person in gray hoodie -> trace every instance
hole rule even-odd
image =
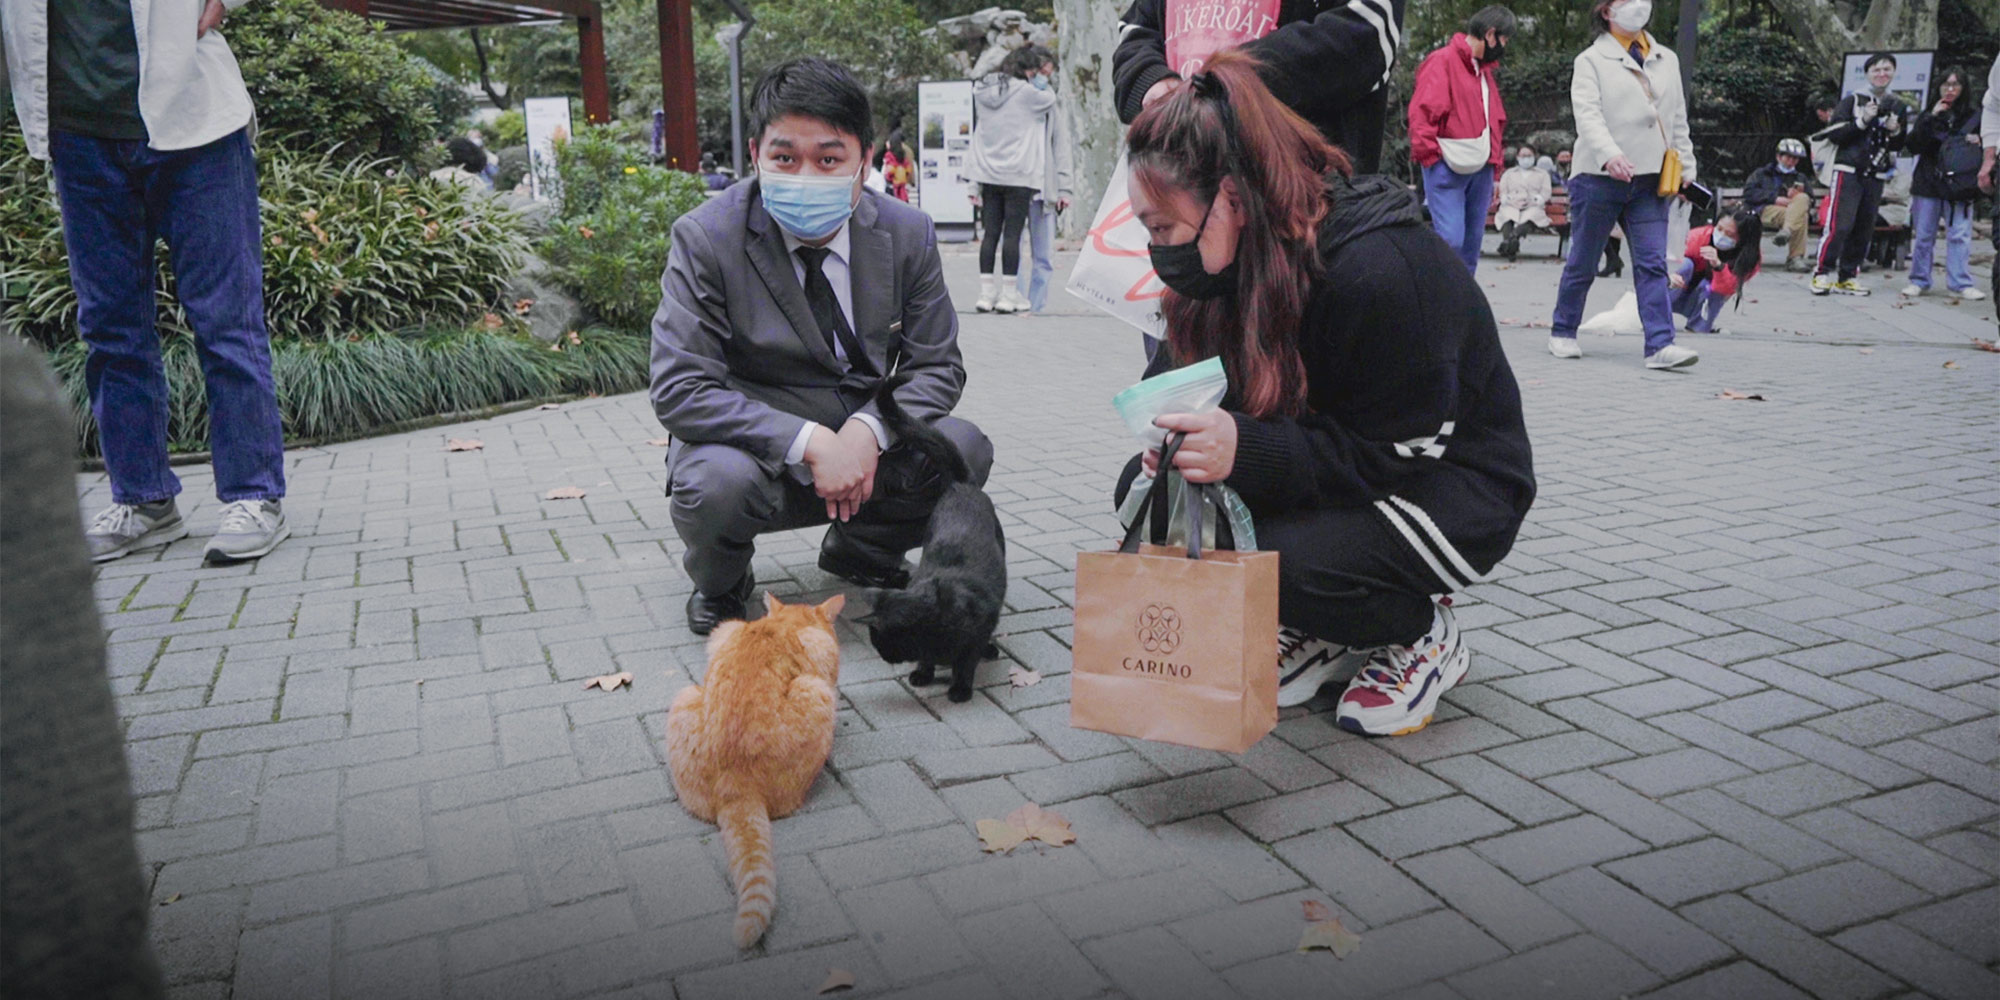
[[[1027,298],[1027,311],[1038,312],[1045,310],[1053,267],[1053,247],[1057,216],[1074,202],[1073,165],[1067,116],[1059,105],[1044,117],[1045,160],[1042,183],[1030,202],[1026,228],[1032,257],[1031,265],[1019,275],[1016,288]],[[1044,59],[1038,77],[1054,84],[1056,67],[1053,54],[1037,47]]]
[[[980,186],[974,201],[980,205],[983,237],[980,249],[981,294],[974,304],[978,312],[1014,313],[1030,307],[1016,287],[1022,230],[1030,215],[1030,203],[1044,188],[1050,153],[1048,118],[1055,113],[1056,98],[1048,83],[1054,58],[1042,47],[1026,45],[1009,54],[999,70],[986,76],[974,91],[978,117],[966,169],[966,178]],[[997,250],[1004,281],[996,281],[994,269]]]

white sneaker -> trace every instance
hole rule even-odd
[[[1692,366],[1698,361],[1698,353],[1692,349],[1676,344],[1670,344],[1646,358],[1645,364],[1648,369],[1671,369]]]
[[[1979,289],[1975,287],[1969,287],[1964,289],[1958,290],[1954,293],[1962,299],[1969,301],[1978,301],[1986,299],[1987,295]]]
[[[997,282],[995,276],[991,274],[982,274],[980,278],[981,282],[981,292],[974,304],[975,310],[980,313],[986,313],[994,311],[998,295]]]
[[[1432,720],[1440,696],[1463,679],[1469,668],[1469,653],[1448,602],[1438,602],[1431,631],[1413,646],[1387,646],[1373,654],[1342,695],[1336,713],[1336,724],[1344,730],[1366,735],[1402,735],[1419,731]]]
[[[135,551],[166,545],[187,535],[189,530],[172,499],[144,506],[115,503],[96,514],[85,533],[87,549],[93,562],[110,561]]]
[[[1913,283],[1907,285],[1900,290],[1900,295],[1904,297],[1913,298],[1922,296],[1928,290],[1924,287]]]
[[[1025,297],[1021,296],[1014,285],[1010,284],[1005,285],[1001,290],[998,300],[994,304],[993,311],[999,314],[1011,314],[1028,311],[1031,307]]]
[[[1577,338],[1570,337],[1550,336],[1549,350],[1552,355],[1558,358],[1579,358],[1583,355]]]
[[[1367,660],[1370,651],[1356,649],[1314,638],[1296,629],[1281,627],[1279,634],[1279,679],[1278,704],[1281,708],[1301,705],[1312,699],[1323,685],[1335,680],[1344,680],[1353,676]]]
[[[228,503],[222,509],[219,527],[204,551],[204,562],[213,565],[254,559],[267,554],[290,535],[291,531],[283,513],[281,502],[276,500],[242,500]]]

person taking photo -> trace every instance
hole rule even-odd
[[[1906,297],[1921,296],[1931,288],[1935,256],[1935,243],[1941,223],[1946,233],[1946,284],[1952,295],[1979,301],[1987,296],[1974,284],[1969,265],[1972,226],[1982,155],[1979,143],[1979,106],[1966,71],[1954,68],[1939,76],[1939,101],[1912,121],[1905,149],[1918,157],[1913,174],[1910,219],[1912,233],[1910,282],[1900,293]]]

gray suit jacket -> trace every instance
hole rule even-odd
[[[818,329],[778,228],[762,205],[756,180],[733,186],[674,223],[660,306],[653,321],[651,396],[659,419],[679,443],[725,443],[744,450],[776,474],[800,429],[809,420],[838,430],[855,411],[874,413],[871,396],[880,379],[847,372]],[[896,398],[911,415],[931,421],[952,411],[966,378],[956,339],[958,322],[944,282],[933,226],[927,215],[893,197],[866,190],[850,220],[853,327],[877,371],[912,374]]]

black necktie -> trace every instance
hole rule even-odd
[[[837,354],[844,350],[848,362],[855,370],[871,375],[876,372],[842,311],[830,282],[823,272],[822,264],[831,251],[823,247],[799,247],[796,252],[805,266],[804,290],[815,321],[826,340],[829,349]]]
[[[1635,39],[1628,48],[1628,51],[1636,63],[1643,66],[1644,60],[1644,51],[1639,41]]]

